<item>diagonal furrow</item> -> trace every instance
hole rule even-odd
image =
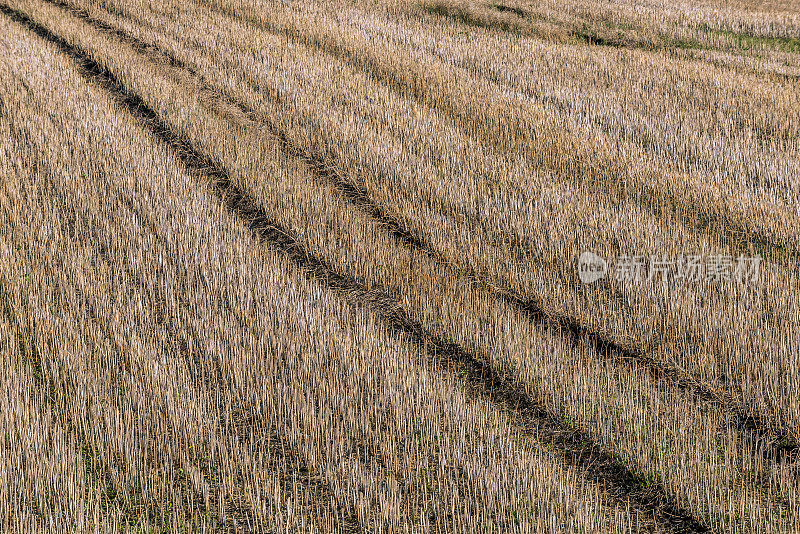
[[[524,298],[508,290],[489,284],[470,266],[459,271],[470,283],[482,288],[516,309],[535,324],[543,326],[566,337],[575,345],[587,342],[596,354],[613,361],[645,369],[656,380],[668,381],[706,401],[718,404],[724,413],[734,421],[739,430],[754,435],[755,441],[763,445],[763,455],[766,460],[780,463],[793,460],[800,451],[800,446],[792,437],[777,428],[773,422],[756,414],[732,398],[698,381],[695,377],[650,356],[647,351],[622,345],[607,335],[593,330],[571,317],[553,314],[540,302]],[[296,144],[270,119],[229,94],[225,90],[210,86],[199,74],[174,55],[93,17],[83,10],[74,7],[64,0],[45,0],[65,9],[101,30],[112,33],[138,51],[146,54],[153,59],[187,72],[193,76],[206,91],[240,112],[256,125],[265,127],[279,142],[286,154],[306,162],[319,180],[335,188],[356,207],[378,222],[402,245],[424,253],[437,263],[450,264],[439,251],[404,226],[402,222],[388,214],[385,209],[373,201],[369,194],[361,189],[330,163],[336,158],[327,154],[311,154]],[[211,168],[211,162],[204,162],[207,168]],[[181,140],[183,146],[188,146],[188,142]]]
[[[572,40],[590,45],[617,48],[633,49],[654,52],[665,50],[706,50],[727,51],[731,44],[723,45],[707,39],[715,34],[724,33],[709,26],[700,26],[694,29],[695,35],[678,37],[663,29],[647,37],[625,37],[625,31],[633,28],[630,22],[622,23],[608,17],[600,17],[599,21],[606,25],[605,29],[594,21],[579,16],[578,20],[582,24],[567,25],[563,21],[532,10],[523,9],[496,4],[491,6],[499,13],[511,13],[517,17],[511,20],[494,17],[488,13],[477,13],[470,10],[468,6],[439,1],[421,5],[421,10],[439,17],[453,20],[474,27],[499,30],[507,33],[528,35],[545,40],[559,42]],[[800,40],[791,37],[763,36],[756,39],[778,50],[791,51],[800,51]],[[541,21],[563,26],[563,34],[549,35],[529,23]],[[731,32],[728,35],[741,43],[747,40],[746,34]],[[745,52],[746,48],[739,50],[735,44],[731,52],[738,53]],[[672,30],[677,30],[680,26],[676,25]],[[615,31],[609,32],[609,27]]]
[[[26,319],[13,309],[0,272],[0,318],[5,317],[19,332],[18,349],[22,356],[22,363],[32,368],[32,376],[51,408],[61,416],[64,430],[73,435],[76,452],[83,458],[83,467],[99,495],[99,505],[104,514],[118,509],[120,523],[132,527],[140,526],[143,520],[166,527],[170,522],[163,509],[137,492],[117,483],[113,471],[115,465],[125,463],[118,455],[113,456],[111,464],[99,456],[91,434],[71,414],[64,411],[64,391],[81,386],[57,364],[55,373],[36,341],[37,318]],[[118,264],[134,290],[149,300],[148,311],[168,334],[162,337],[165,348],[184,360],[198,392],[223,383],[226,377],[217,360],[210,357],[194,322],[188,323],[199,351],[188,351],[187,336],[168,313],[170,302],[143,274],[126,262],[116,263],[113,258],[115,243],[93,213],[79,201],[63,191],[63,186],[47,172],[40,172],[46,186],[40,189],[46,196],[47,202],[66,207],[58,226],[71,243],[89,242],[93,245],[99,265],[112,271]],[[207,518],[215,518],[217,528],[224,532],[260,532],[257,513],[242,489],[241,477],[234,473],[232,483],[223,486],[216,474],[224,471],[206,455],[196,456],[198,478],[189,475],[187,465],[179,460],[156,455],[147,465],[167,469],[185,491],[187,506]],[[354,505],[342,505],[327,482],[312,471],[301,457],[285,441],[274,438],[283,454],[268,460],[282,463],[284,470],[276,470],[275,477],[284,489],[284,495],[291,495],[298,487],[318,497],[322,507],[334,509],[342,532],[362,532]],[[115,330],[108,309],[74,280],[66,285],[58,284],[59,291],[74,294],[81,307],[81,313],[118,354],[129,354]],[[167,242],[158,229],[150,213],[144,213],[133,204],[133,197],[120,194],[114,201],[119,203],[117,216],[123,216],[127,209],[134,216],[127,220],[141,221],[145,234],[149,231],[157,244],[158,257],[172,258]],[[123,383],[123,377],[131,377],[130,367],[134,360],[127,358],[121,367],[107,366],[113,383]],[[180,430],[175,419],[171,418],[159,438],[172,437]],[[12,130],[21,145],[32,143],[27,130]],[[45,280],[58,280],[57,274],[50,265],[42,274]],[[236,425],[237,433],[232,437],[242,441],[253,438]],[[215,363],[211,373],[197,372],[208,360]],[[227,408],[216,395],[218,413],[224,413]],[[208,488],[208,499],[204,495],[203,488]],[[85,229],[81,233],[74,229],[79,226]],[[200,362],[201,354],[208,357]],[[235,317],[241,321],[241,313]]]
[[[793,246],[768,235],[761,230],[741,226],[740,222],[723,212],[700,210],[684,199],[676,197],[665,203],[657,190],[639,192],[636,201],[643,207],[651,210],[656,218],[676,218],[695,231],[743,253],[751,254],[757,249],[762,255],[780,265],[794,268],[796,251]],[[376,82],[404,95],[410,96],[431,109],[438,110],[440,106],[430,98],[426,90],[424,75],[411,76],[411,81],[393,66],[384,64],[378,59],[351,49],[334,36],[329,41],[317,35],[306,35],[289,23],[277,25],[257,17],[247,16],[213,2],[208,2],[206,7],[248,25],[273,34],[281,34],[297,42],[342,60],[354,67],[363,71]],[[445,103],[447,111],[458,116],[465,116],[469,122],[475,122],[475,117],[455,104]],[[536,252],[536,248],[512,235],[511,242],[530,252]],[[486,220],[478,219],[477,223],[491,232],[496,232]],[[497,85],[497,80],[487,74],[477,76]],[[110,6],[105,6],[108,10],[122,17],[120,11]],[[616,190],[623,186],[614,182],[607,184]],[[53,3],[64,6],[66,0],[57,0]]]
[[[285,228],[271,220],[248,193],[239,188],[227,174],[208,157],[194,150],[190,142],[171,130],[138,95],[128,93],[115,77],[83,52],[25,15],[3,5],[0,11],[57,47],[78,63],[84,76],[90,81],[103,87],[117,102],[177,153],[185,166],[208,184],[229,210],[245,221],[264,244],[285,254],[311,276],[354,302],[368,307],[379,316],[394,330],[406,336],[435,363],[462,374],[469,388],[492,401],[498,408],[508,411],[526,428],[532,428],[535,435],[556,445],[565,461],[585,470],[588,478],[602,486],[619,501],[631,503],[661,526],[677,532],[707,532],[707,528],[689,513],[671,500],[661,484],[648,485],[586,433],[567,424],[526,393],[520,385],[462,347],[433,335],[408,315],[394,299],[380,292],[368,290],[358,282],[336,272],[323,260],[312,255]]]
[[[340,36],[333,33],[327,34],[307,33],[292,22],[272,18],[267,20],[250,12],[241,12],[227,5],[215,1],[206,3],[208,8],[251,27],[275,34],[279,34],[341,60],[362,71],[377,83],[383,85],[400,94],[409,96],[433,110],[442,111],[460,118],[469,123],[485,120],[479,107],[472,109],[472,103],[467,105],[439,97],[438,92],[448,93],[447,86],[421,69],[407,65],[391,64],[361,48],[354,48]],[[762,229],[752,228],[733,217],[727,211],[698,209],[693,200],[674,192],[668,192],[649,187],[644,182],[635,198],[636,204],[651,211],[656,218],[672,217],[682,221],[687,227],[744,253],[753,254],[753,247],[768,259],[792,269],[796,266],[797,248],[795,244],[769,235]],[[609,182],[604,185],[616,194],[628,196],[625,183],[612,175],[601,179]],[[516,118],[511,111],[503,110],[502,119],[514,125]],[[495,129],[495,125],[485,124],[490,131],[504,139],[505,132]],[[579,159],[574,161],[576,172],[583,168],[584,162]],[[410,76],[407,71],[410,67],[413,71]],[[495,83],[490,77],[482,77]]]

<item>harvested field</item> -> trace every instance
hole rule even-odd
[[[0,0],[0,357],[3,363],[0,529],[15,532],[799,532],[800,518],[800,3],[775,0],[492,2],[457,0],[231,0]],[[603,258],[602,273],[590,281],[586,266]]]

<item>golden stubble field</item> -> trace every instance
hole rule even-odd
[[[795,0],[614,1],[318,0],[0,0],[0,435],[0,531],[11,532],[798,532],[800,527],[800,6]],[[607,260],[605,276],[587,284],[578,257]]]

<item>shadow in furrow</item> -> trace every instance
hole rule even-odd
[[[90,81],[103,87],[126,110],[175,151],[189,171],[204,179],[228,209],[245,221],[253,232],[265,245],[282,252],[309,275],[358,305],[365,305],[379,316],[395,331],[402,334],[428,355],[435,365],[440,365],[463,376],[467,386],[476,393],[489,399],[499,408],[507,411],[540,439],[552,442],[567,463],[583,469],[587,477],[605,488],[609,494],[622,502],[633,504],[661,526],[676,532],[707,532],[708,528],[670,499],[662,485],[647,483],[614,457],[612,452],[592,439],[588,433],[572,427],[557,415],[550,412],[525,392],[523,387],[462,347],[433,335],[406,313],[394,299],[382,293],[368,290],[357,281],[337,273],[323,260],[311,254],[281,225],[271,220],[248,193],[237,186],[224,170],[208,157],[194,150],[190,142],[171,130],[138,95],[128,93],[115,76],[79,49],[25,15],[1,4],[0,11],[42,38],[56,46],[80,65],[82,73]]]
[[[739,430],[752,434],[763,448],[762,455],[766,461],[781,463],[794,460],[800,454],[800,444],[776,426],[770,419],[753,413],[733,399],[722,397],[689,375],[653,358],[641,349],[623,346],[607,335],[593,330],[571,317],[551,314],[541,302],[524,298],[512,292],[490,286],[472,268],[467,268],[463,275],[523,314],[533,323],[553,330],[563,335],[576,346],[586,340],[596,355],[623,364],[641,366],[657,381],[669,382],[705,401],[716,404],[726,416],[730,417]],[[336,189],[349,201],[383,226],[399,243],[425,254],[438,263],[445,264],[450,263],[440,252],[416,235],[372,200],[368,193],[359,188],[327,162],[335,157],[323,154],[311,154],[296,145],[276,124],[222,90],[209,86],[197,72],[174,55],[94,18],[86,12],[72,6],[64,0],[44,0],[63,8],[101,30],[112,33],[138,51],[152,57],[156,55],[169,66],[186,71],[197,79],[204,89],[238,110],[254,123],[266,127],[279,142],[285,153],[308,164],[316,177]],[[517,241],[513,244],[525,247],[531,246]]]
[[[737,402],[722,398],[706,386],[699,383],[691,376],[663,364],[643,351],[622,346],[609,337],[590,329],[570,317],[555,317],[548,315],[542,306],[534,301],[526,301],[514,295],[503,294],[502,298],[522,311],[534,322],[546,325],[564,334],[576,344],[585,339],[595,353],[605,359],[624,364],[635,364],[646,370],[654,380],[672,383],[684,391],[689,392],[701,400],[717,405],[723,413],[734,421],[736,428],[743,432],[750,433],[763,448],[762,457],[769,462],[784,463],[796,460],[800,451],[800,447],[788,434],[774,429],[775,425],[770,419],[749,412],[745,409],[738,406]]]
[[[752,228],[732,217],[730,213],[720,211],[708,212],[697,208],[694,204],[672,193],[664,197],[665,192],[649,186],[632,199],[638,206],[651,212],[654,217],[677,216],[689,229],[705,235],[745,254],[760,253],[764,258],[791,269],[796,268],[798,251],[794,243],[786,243],[762,230]],[[452,102],[435,100],[440,97],[429,95],[425,87],[425,77],[420,74],[409,78],[377,57],[373,57],[352,49],[333,38],[329,40],[305,34],[297,29],[278,28],[272,23],[232,13],[223,8],[213,7],[216,11],[258,29],[274,34],[282,34],[295,41],[342,60],[363,72],[377,83],[388,87],[399,94],[408,96],[438,113],[443,109],[448,113],[462,114],[461,108]],[[604,185],[621,198],[629,198],[624,181],[614,180]],[[576,33],[577,37],[591,43],[598,43],[598,37]],[[477,119],[473,112],[461,116],[471,122]],[[574,162],[583,168],[586,163],[579,159]]]
[[[121,522],[135,528],[143,517],[156,524],[164,524],[155,504],[130,503],[122,498],[124,494],[116,485],[108,468],[97,463],[95,448],[89,444],[71,419],[66,418],[66,430],[76,435],[76,445],[83,458],[87,474],[100,490],[100,509],[109,510],[113,505],[122,511]],[[286,494],[292,494],[292,484],[296,481],[325,501],[336,501],[331,488],[325,481],[314,475],[307,465],[286,441],[274,436],[271,441],[278,444],[281,454],[279,458],[295,476],[281,476],[280,481]],[[89,81],[103,85],[106,90],[119,89],[110,78],[101,74],[102,68],[71,45],[31,20],[24,14],[0,5],[0,11],[58,47],[79,63]],[[212,503],[224,502],[224,526],[232,532],[254,532],[255,513],[242,498],[235,502],[229,494],[221,498],[218,487],[211,484]],[[57,387],[46,373],[31,332],[20,332],[18,345],[22,355],[22,362],[31,364],[36,384],[51,392]],[[343,533],[363,532],[355,508],[337,503],[337,516]],[[138,98],[128,99],[115,92],[112,96],[140,119],[146,122],[151,112]],[[100,317],[90,299],[84,295],[89,315],[99,327],[107,339],[114,343],[114,336],[108,331],[107,322]],[[186,341],[171,322],[168,327],[177,352],[182,354],[191,368],[197,367],[191,365],[185,350]],[[150,294],[149,285],[136,273],[125,267],[125,272],[144,294]],[[6,301],[2,279],[0,279],[0,301],[3,315],[13,321],[10,304]],[[209,513],[202,495],[195,490],[192,505],[204,514]],[[92,241],[100,244],[99,257],[111,266],[106,247],[99,235],[94,234]],[[136,210],[129,199],[122,199],[125,206],[144,220],[150,232],[155,232],[152,222]],[[154,307],[154,313],[164,316],[166,304]],[[223,471],[211,463],[200,472]],[[215,367],[217,379],[222,376],[218,363]],[[57,410],[51,394],[45,396]],[[190,485],[185,475],[177,477]],[[205,378],[206,387],[211,386],[209,377]],[[161,138],[165,132],[153,130]],[[177,465],[174,472],[182,472],[181,466]],[[80,210],[76,207],[73,216],[77,217]],[[162,237],[157,233],[153,233],[156,239]],[[69,233],[69,223],[65,229]]]
[[[793,459],[800,451],[800,446],[786,433],[776,429],[776,425],[767,418],[753,414],[733,399],[723,398],[693,377],[651,357],[644,350],[623,346],[607,335],[592,330],[571,317],[552,314],[541,302],[523,298],[518,294],[488,285],[474,269],[466,268],[464,276],[522,313],[533,323],[550,328],[566,336],[577,345],[585,338],[597,355],[628,365],[641,365],[655,380],[671,382],[683,390],[689,390],[700,399],[715,403],[734,422],[738,429],[755,434],[758,442],[764,445],[763,456],[770,461],[782,462]],[[417,236],[375,202],[370,196],[327,162],[336,158],[330,155],[310,154],[292,142],[279,127],[246,105],[222,91],[206,84],[201,77],[171,54],[115,29],[114,33],[138,50],[158,54],[169,65],[184,69],[194,75],[207,91],[218,96],[220,100],[237,109],[253,123],[266,127],[279,142],[286,154],[306,162],[317,178],[333,187],[354,205],[378,222],[401,244],[424,253],[435,261],[444,264],[450,263],[438,250]],[[512,245],[531,250],[532,245],[514,236],[510,236]],[[93,25],[96,21],[86,13],[74,13]],[[64,0],[46,0],[59,5],[65,5]],[[483,224],[484,230],[492,231]],[[101,29],[107,25],[99,23]]]

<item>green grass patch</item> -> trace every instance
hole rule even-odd
[[[792,53],[800,53],[800,38],[771,37],[767,36],[758,36],[726,30],[706,28],[703,30],[710,35],[725,38],[734,41],[737,48],[744,50],[755,50],[765,48]]]

